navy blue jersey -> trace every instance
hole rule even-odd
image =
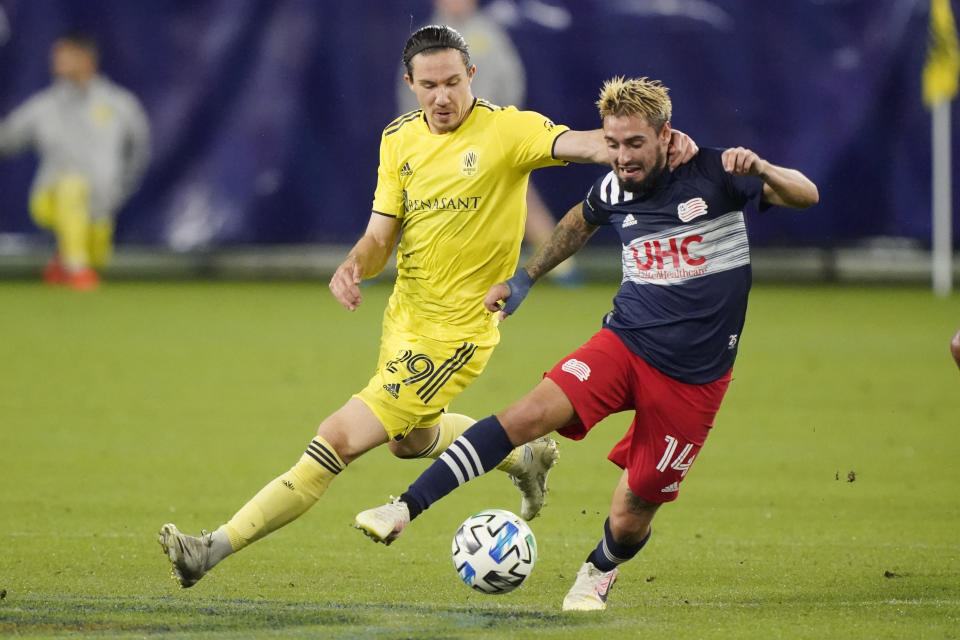
[[[718,379],[733,365],[742,331],[752,277],[749,248],[743,210],[749,200],[761,204],[763,182],[757,177],[736,177],[723,170],[720,149],[703,148],[693,159],[672,172],[665,170],[652,190],[644,195],[623,191],[613,171],[598,180],[588,192],[583,209],[584,218],[593,225],[614,225],[621,239],[623,278],[611,312],[605,317],[603,325],[616,333],[631,350],[666,375],[685,383],[702,384]]]

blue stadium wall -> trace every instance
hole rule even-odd
[[[353,242],[365,227],[375,184],[380,130],[397,115],[394,100],[400,51],[409,31],[429,18],[430,0],[0,0],[0,115],[48,83],[48,45],[63,30],[82,27],[100,38],[104,73],[141,96],[152,124],[156,152],[143,186],[123,210],[118,224],[118,241],[184,250],[254,243]],[[801,168],[820,186],[821,204],[809,212],[751,216],[750,229],[754,244],[844,246],[877,236],[907,237],[929,246],[931,197],[930,118],[921,101],[921,73],[927,47],[927,0],[496,0],[491,8],[504,18],[528,70],[528,107],[579,129],[599,126],[592,102],[603,79],[616,75],[657,77],[672,89],[675,124],[705,146],[746,145],[776,163]],[[34,233],[25,205],[35,160],[28,155],[0,161],[0,233]],[[540,170],[534,179],[551,208],[560,215],[579,200],[601,167],[580,166]],[[960,219],[954,218],[955,242],[960,238]],[[960,204],[955,191],[952,204],[956,217]],[[956,133],[958,107],[951,106]],[[951,144],[957,157],[957,133]]]

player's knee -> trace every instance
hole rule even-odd
[[[317,435],[325,440],[341,459],[346,465],[364,453],[366,449],[358,446],[353,441],[347,428],[332,416],[323,421],[318,428]]]
[[[322,421],[317,430],[317,435],[322,438],[333,448],[344,464],[348,464],[364,453],[388,441],[387,433],[380,421],[367,406],[357,398],[351,398],[345,405]]]
[[[950,347],[951,353],[954,359],[960,367],[960,331],[959,329],[953,337],[950,343]]]
[[[532,391],[505,410],[496,415],[513,443],[519,445],[545,435],[568,424],[575,415],[572,405],[560,389],[550,379],[545,379]]]
[[[529,442],[557,428],[549,425],[549,413],[546,407],[537,403],[524,398],[497,416],[500,422],[512,442],[517,445]]]

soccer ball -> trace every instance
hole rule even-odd
[[[466,519],[457,530],[452,542],[452,555],[453,563],[462,581],[467,585],[480,592],[490,594],[500,594],[509,592],[520,586],[530,574],[537,559],[537,548],[534,536],[528,525],[519,517],[507,510],[489,509],[475,514]]]

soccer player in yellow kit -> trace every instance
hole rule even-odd
[[[223,526],[199,537],[183,534],[172,524],[163,525],[158,538],[181,587],[190,587],[223,558],[297,518],[319,499],[335,476],[364,452],[388,442],[394,455],[404,458],[438,457],[474,420],[444,411],[451,400],[481,373],[499,339],[495,316],[481,304],[489,287],[507,278],[517,265],[524,227],[526,187],[530,170],[571,161],[604,163],[607,155],[600,130],[583,132],[556,125],[540,114],[495,106],[472,96],[470,85],[475,69],[470,63],[467,45],[459,33],[449,27],[433,25],[418,30],[407,41],[403,56],[407,81],[422,107],[393,120],[383,131],[373,212],[365,232],[330,280],[331,293],[348,311],[362,303],[359,282],[379,274],[396,246],[398,277],[383,319],[383,333],[377,370],[367,386],[325,420],[299,461],[288,471],[269,483]],[[543,504],[547,474],[557,457],[556,441],[544,438],[515,449],[498,468],[508,473],[522,493],[521,514],[526,520],[536,516]],[[688,138],[680,137],[678,156],[691,156],[697,149]]]

